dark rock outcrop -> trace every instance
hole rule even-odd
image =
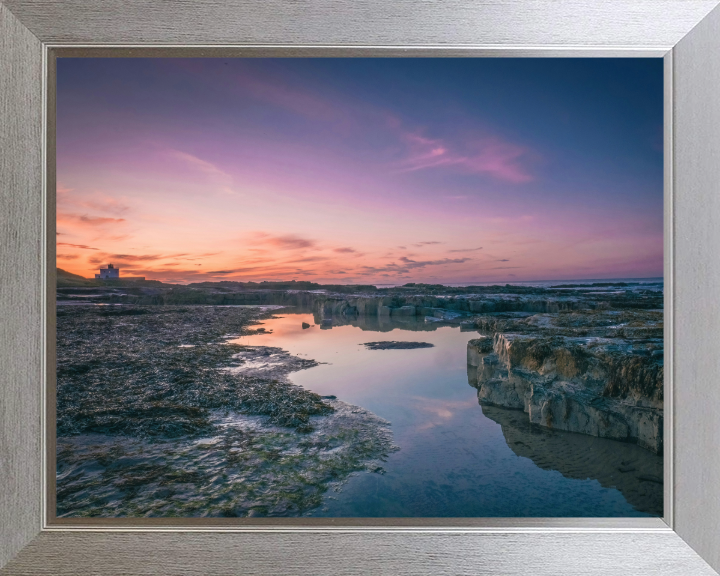
[[[402,349],[410,349],[429,348],[435,346],[431,343],[410,341],[384,341],[380,342],[370,342],[362,344],[370,350],[379,350]]]

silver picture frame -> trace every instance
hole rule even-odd
[[[150,0],[0,0],[0,391],[0,574],[421,574],[687,574],[712,575],[720,568],[720,386],[715,383],[720,373],[720,305],[720,262],[716,256],[720,227],[720,0],[614,0],[610,2],[537,0],[357,1],[206,0],[201,2]],[[184,521],[59,523],[53,516],[51,481],[54,477],[47,431],[53,428],[54,412],[48,386],[53,377],[54,237],[48,237],[54,221],[53,112],[53,57],[63,55],[212,55],[221,52],[226,55],[301,56],[548,56],[659,57],[665,64],[665,374],[665,516],[661,519],[455,519],[275,521],[195,523]]]

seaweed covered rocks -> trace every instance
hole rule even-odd
[[[395,450],[388,422],[363,409],[335,400],[328,403],[333,410],[328,416],[312,416],[313,432],[299,434],[288,428],[267,425],[262,418],[233,413],[213,412],[211,419],[215,427],[208,436],[197,438],[155,439],[151,441],[129,437],[92,434],[58,438],[58,517],[207,517],[301,516],[322,505],[325,492],[340,490],[351,474],[363,471],[382,474],[386,455]]]
[[[171,437],[207,433],[210,428],[209,410],[226,409],[267,416],[270,423],[302,429],[307,428],[310,416],[330,413],[332,409],[318,395],[293,385],[283,378],[288,372],[317,365],[314,361],[296,358],[287,354],[275,369],[260,377],[255,372],[235,374],[229,369],[242,366],[243,360],[235,357],[247,347],[225,342],[226,335],[251,332],[250,325],[260,310],[249,308],[209,307],[124,307],[67,306],[58,313],[58,352],[57,375],[58,407],[58,436],[84,433],[125,434],[133,436]],[[268,355],[267,349],[260,349],[257,354]]]
[[[213,446],[239,434],[227,421],[251,418],[254,437],[264,439],[246,446],[235,474],[245,477],[242,467],[258,465],[252,451],[261,446],[275,445],[271,451],[297,453],[292,465],[305,470],[303,478],[313,477],[319,488],[302,506],[264,505],[269,514],[298,513],[317,500],[332,479],[336,482],[393,449],[387,423],[360,409],[341,418],[336,412],[339,404],[289,382],[287,374],[318,365],[315,361],[295,357],[278,348],[242,346],[227,339],[260,331],[252,326],[269,311],[257,307],[181,306],[62,306],[58,311],[57,340],[58,507],[70,514],[147,515],[158,509],[173,514],[162,502],[143,497],[137,502],[136,495],[152,485],[156,499],[181,484],[191,500],[202,497],[192,491],[204,484],[207,460],[194,447],[201,437]],[[330,418],[334,423],[333,472],[324,481],[316,479],[310,468],[325,461],[322,454],[298,449],[304,439],[318,428],[327,429]],[[267,487],[270,492],[289,489],[283,482]],[[240,516],[244,505],[236,499],[233,508]],[[218,462],[216,472],[223,478],[222,465]],[[200,508],[185,511],[194,515],[201,514]],[[119,498],[127,504],[110,504]],[[114,494],[109,500],[98,494]],[[94,473],[103,466],[107,473]],[[213,502],[224,501],[218,495]]]

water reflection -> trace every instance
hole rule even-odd
[[[346,402],[363,407],[391,422],[395,443],[401,448],[384,463],[385,474],[362,473],[350,478],[340,492],[329,494],[312,515],[334,517],[404,517],[641,516],[660,513],[650,492],[658,487],[651,482],[638,480],[632,488],[626,473],[604,473],[601,466],[617,464],[611,446],[618,445],[618,455],[631,451],[630,456],[618,456],[620,462],[641,456],[637,447],[606,441],[607,448],[597,439],[570,434],[537,433],[522,427],[522,412],[480,409],[476,390],[468,385],[467,344],[477,333],[461,331],[457,326],[428,323],[413,317],[396,319],[384,317],[320,318],[307,311],[300,313],[281,312],[274,318],[262,322],[266,332],[236,340],[245,345],[277,346],[299,356],[317,360],[321,365],[291,374],[292,381],[322,395],[334,395]],[[433,343],[433,348],[385,350],[368,350],[362,343],[384,339]],[[597,456],[597,463],[586,454],[588,463],[579,458],[595,440],[591,453]],[[385,339],[366,332],[391,332]]]
[[[435,331],[442,325],[439,323],[429,322],[425,322],[423,317],[416,317],[418,316],[396,318],[388,316],[367,315],[357,316],[347,316],[322,317],[320,313],[316,312],[313,314],[314,322],[323,329],[330,329],[334,327],[351,326],[358,328],[363,331],[384,332],[391,332],[394,330],[403,330],[419,332],[430,332]]]
[[[531,459],[541,469],[557,471],[567,478],[597,480],[601,486],[619,490],[631,505],[652,515],[663,516],[663,457],[650,452],[634,444],[552,429],[532,424],[524,411],[493,406],[485,403],[480,398],[479,402],[484,415],[500,425],[507,444],[517,456]],[[467,364],[468,385],[479,390],[480,383],[497,377],[499,371],[496,365],[481,362],[479,366]]]
[[[501,425],[503,435],[508,446],[519,456],[531,459],[538,467],[547,470],[556,470],[566,477],[583,480],[588,478],[596,480],[604,487],[618,489],[630,504],[653,515],[661,516],[663,512],[663,458],[635,445],[601,438],[554,430],[530,424],[526,414],[521,411],[482,405],[482,411],[485,416]]]

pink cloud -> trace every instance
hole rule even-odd
[[[348,114],[344,108],[335,104],[331,99],[317,94],[298,85],[293,85],[269,72],[262,72],[249,65],[240,68],[239,62],[235,62],[234,71],[231,82],[234,90],[238,95],[248,97],[266,104],[271,104],[279,108],[314,119],[329,120],[346,126],[354,123],[353,115]],[[178,59],[176,65],[188,71],[204,76],[211,72],[199,64],[190,60]],[[225,75],[215,72],[222,80],[226,79]]]
[[[57,207],[63,211],[67,219],[81,219],[88,218],[88,215],[80,216],[74,212],[88,210],[95,211],[116,216],[120,216],[128,212],[130,208],[125,197],[118,198],[110,194],[102,192],[94,191],[90,193],[75,192],[75,190],[58,185],[57,192]],[[115,219],[119,221],[123,219]]]
[[[232,194],[234,191],[231,187],[233,183],[233,176],[215,164],[188,153],[179,150],[169,149],[167,155],[182,162],[186,166],[201,173],[212,182],[218,185],[223,192]]]
[[[513,183],[525,183],[535,179],[527,170],[527,162],[533,155],[529,149],[492,135],[466,138],[451,142],[427,136],[417,127],[408,127],[398,115],[385,109],[354,98],[346,94],[339,95],[328,89],[324,91],[310,88],[278,76],[270,70],[261,71],[249,64],[240,68],[236,62],[231,79],[220,75],[240,97],[249,98],[311,119],[329,124],[342,133],[384,130],[392,140],[397,140],[405,149],[405,157],[396,168],[403,173],[443,167],[467,173],[487,175],[498,180]],[[186,160],[215,178],[221,175],[228,176],[215,166],[197,158],[179,153]],[[191,61],[181,61],[175,64],[198,75],[219,74],[208,70]]]
[[[502,140],[498,137],[485,137],[459,143],[453,146],[440,139],[429,138],[417,132],[410,132],[401,136],[408,148],[407,155],[399,164],[400,172],[408,172],[441,167],[449,167],[465,172],[487,175],[499,180],[514,183],[523,183],[535,180],[523,164],[532,154],[528,148]]]
[[[127,204],[115,198],[105,195],[80,202],[80,205],[91,209],[115,215],[120,215],[126,213],[130,208]]]
[[[85,245],[75,244],[62,242],[58,242],[56,246],[67,246],[80,249],[97,250],[99,249]]]
[[[445,258],[440,260],[426,261],[416,261],[406,257],[399,257],[401,265],[394,262],[384,266],[361,266],[357,274],[364,275],[375,275],[384,272],[388,272],[398,274],[406,274],[411,270],[424,268],[430,266],[442,266],[452,264],[462,264],[472,259],[466,258],[453,259]],[[384,276],[385,274],[379,274]]]
[[[293,234],[273,235],[263,232],[256,232],[254,235],[254,241],[258,244],[264,244],[280,250],[316,249],[316,241]]]
[[[318,118],[337,121],[348,122],[349,118],[345,112],[329,101],[318,96],[309,91],[283,84],[277,81],[267,81],[255,75],[245,74],[238,78],[238,84],[241,89],[253,97],[264,102],[269,102],[277,106],[314,119]]]
[[[482,248],[482,247],[476,247],[478,248],[458,249],[452,249],[447,252],[451,253],[473,252],[483,249]]]
[[[119,224],[125,222],[125,219],[121,218],[100,217],[90,216],[86,214],[66,213],[57,212],[57,223],[74,226],[89,227],[101,226],[109,224]]]

